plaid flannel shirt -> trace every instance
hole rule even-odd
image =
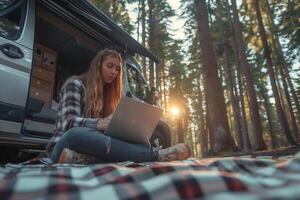
[[[63,135],[68,129],[75,127],[81,127],[96,128],[96,124],[98,119],[92,118],[83,118],[84,103],[85,89],[84,85],[80,79],[69,78],[64,84],[60,91],[59,100],[58,111],[56,125],[54,130],[54,134],[46,148],[46,152],[49,156],[49,153],[52,149],[55,144]]]

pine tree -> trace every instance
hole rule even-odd
[[[267,67],[270,78],[272,88],[275,100],[276,109],[280,124],[290,144],[297,144],[297,143],[293,137],[288,126],[287,120],[283,109],[282,106],[278,92],[278,87],[275,81],[275,77],[273,67],[273,62],[270,53],[270,48],[267,40],[266,33],[263,23],[258,0],[253,0],[254,10],[255,8],[257,18],[260,35],[263,45],[264,49],[264,53],[267,64]]]
[[[131,34],[134,28],[130,21],[130,19],[129,14],[126,8],[126,6],[128,2],[128,0],[91,0],[92,3],[102,11],[110,17],[112,18],[114,22],[115,22],[119,25],[125,30],[129,33]]]
[[[256,145],[255,149],[265,149],[266,147],[264,143],[263,136],[263,131],[260,118],[257,99],[254,87],[253,80],[250,69],[250,66],[247,58],[245,45],[243,39],[242,30],[239,18],[236,2],[235,0],[231,0],[232,6],[235,35],[239,57],[241,61],[242,71],[244,76],[245,76],[247,92],[249,96],[251,114],[254,127],[254,133]],[[228,1],[226,5],[229,5]]]
[[[223,92],[220,81],[218,76],[218,72],[216,60],[213,49],[211,37],[209,32],[208,19],[207,7],[205,2],[200,0],[194,0],[195,5],[197,17],[198,29],[200,37],[200,44],[204,66],[204,86],[207,99],[208,111],[209,119],[211,124],[214,137],[214,143],[213,152],[217,153],[226,150],[234,150],[234,143],[232,137],[231,137],[227,119],[226,112],[225,102]]]

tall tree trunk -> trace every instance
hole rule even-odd
[[[286,135],[287,139],[290,144],[297,144],[296,140],[293,137],[289,129],[286,117],[281,104],[280,99],[278,92],[277,87],[275,80],[274,70],[273,69],[273,65],[270,53],[270,49],[268,43],[262,19],[258,0],[252,0],[256,14],[259,30],[264,49],[264,53],[267,64],[267,67],[270,78],[272,88],[275,100],[276,109],[280,124],[282,128],[282,129]]]
[[[145,29],[146,21],[146,15],[145,4],[145,0],[141,0],[141,14],[142,30],[142,34],[141,32],[142,38],[142,44],[145,48],[146,46],[146,27]],[[147,77],[147,75],[146,60],[144,56],[142,56],[142,67],[143,73],[146,78],[146,80],[150,80]]]
[[[215,138],[214,136],[213,129],[209,114],[210,113],[209,111],[208,104],[206,103],[206,130],[207,134],[208,134],[206,138],[207,140],[207,144],[209,144],[208,150],[209,152],[213,151],[213,148],[215,144],[214,138]],[[205,97],[206,101],[207,102],[207,94]],[[204,91],[205,93],[205,88]]]
[[[251,146],[249,135],[247,121],[246,111],[245,104],[244,93],[245,95],[243,84],[244,86],[242,79],[241,74],[238,73],[238,77],[239,87],[241,103],[241,107],[243,123],[242,122],[243,133],[244,145],[245,143],[244,149],[246,149],[246,151],[252,149],[252,144]]]
[[[236,2],[236,0],[231,0],[233,13],[234,27],[237,44],[239,57],[241,61],[242,71],[246,80],[246,86],[250,101],[250,110],[252,114],[252,118],[254,130],[254,134],[256,143],[256,149],[261,149],[259,150],[266,149],[266,147],[263,138],[263,132],[259,111],[257,99],[255,91],[249,63],[247,59],[245,44],[244,44],[241,25],[239,19],[237,7]],[[228,1],[227,4],[229,4]]]
[[[228,49],[227,44],[225,44],[224,38],[223,41],[224,52],[225,70],[227,83],[229,90],[229,95],[232,109],[233,113],[233,121],[237,138],[238,143],[238,147],[242,149],[244,145],[241,131],[241,127],[240,123],[238,119],[238,111],[236,105],[236,100],[233,89],[233,84],[231,67],[229,61]]]
[[[141,8],[141,0],[138,0],[138,9],[137,24],[137,39],[138,43],[140,40],[140,28],[141,14],[140,16]]]
[[[163,93],[163,97],[162,102],[163,100],[164,109],[165,113],[169,113],[168,112],[167,100],[166,85],[166,80],[165,69],[165,65],[163,65],[162,70],[162,77]],[[165,62],[164,60],[163,62]],[[167,118],[167,114],[166,115]]]
[[[208,23],[210,27],[211,25],[213,20],[212,19],[212,13],[210,12],[208,12]],[[208,0],[207,6],[209,11],[210,9],[211,11],[211,0]]]
[[[156,88],[157,88],[159,92],[157,93],[161,94],[162,89],[161,88],[161,68],[162,70],[164,63],[165,65],[164,60],[164,58],[162,58],[162,62],[160,62],[160,63],[156,65],[155,71],[156,77],[155,79],[156,83]],[[161,95],[160,98],[161,100]]]
[[[274,129],[272,122],[273,121],[271,115],[271,109],[269,99],[267,95],[268,94],[264,92],[263,90],[261,94],[264,100],[264,106],[266,110],[266,112],[268,123],[269,133],[271,141],[271,144],[272,148],[276,148],[278,146],[276,141]]]
[[[290,87],[294,103],[295,102],[296,107],[298,116],[300,117],[300,104],[294,88],[294,86],[291,80],[289,73],[288,66],[283,53],[282,48],[277,32],[275,32],[274,35],[279,56],[279,58],[280,60],[288,82],[289,87]],[[269,4],[267,0],[266,2],[267,4],[267,8],[270,18],[270,20],[272,27],[276,28],[274,21],[273,12],[272,12]]]
[[[149,12],[149,48],[153,53],[155,48],[156,34],[156,23],[155,10],[154,12],[155,6],[155,1],[157,0],[148,0]],[[150,81],[150,85],[151,87],[155,87],[154,78],[155,78],[154,75],[155,71],[154,70],[154,63],[150,58],[149,63],[149,69],[150,73],[149,77]]]
[[[226,93],[226,98],[227,96],[229,104],[231,105],[227,107],[227,115],[229,126],[230,131],[232,130],[235,135],[237,142],[237,146],[240,150],[241,148],[242,139],[239,136],[238,124],[236,116],[236,111],[234,103],[233,85],[232,82],[231,67],[229,62],[228,48],[225,43],[228,41],[226,39],[226,42],[223,36],[222,39],[222,47],[223,53],[222,51],[223,59],[223,66],[218,68],[219,72],[219,77],[222,85],[222,81],[223,79],[226,85],[226,90],[224,90]],[[216,20],[218,24],[220,24],[217,30],[220,31],[226,31],[224,24],[222,13],[222,5],[220,1],[221,0],[216,0]],[[210,2],[209,0],[208,6],[208,10],[210,10]],[[225,97],[225,101],[226,103],[226,99]]]
[[[243,85],[241,75],[241,68],[239,56],[237,50],[238,49],[237,45],[236,38],[233,33],[232,42],[232,43],[234,54],[236,67],[237,77],[238,86],[239,92],[237,91],[237,87],[235,92],[239,99],[241,103],[241,108],[238,113],[239,113],[239,118],[241,126],[243,141],[243,148],[246,152],[250,151],[252,147],[250,142],[247,125],[246,114],[244,103],[244,100],[243,95],[244,97]],[[232,21],[230,16],[231,27],[232,25],[232,29],[234,32]],[[238,106],[237,107],[239,110],[239,104],[237,101]]]
[[[215,143],[213,148],[213,152],[216,153],[220,152],[224,150],[234,150],[234,142],[232,137],[230,134],[226,112],[225,102],[222,88],[218,74],[218,70],[215,56],[214,52],[211,38],[209,30],[207,9],[205,1],[199,0],[194,0],[196,8],[197,19],[198,29],[200,37],[200,46],[202,53],[202,57],[204,65],[204,80],[205,92],[207,96],[207,100],[208,110],[209,119],[212,125],[212,130],[214,135],[214,139]]]
[[[288,86],[287,84],[285,75],[281,66],[279,66],[280,75],[281,75],[283,83],[284,91],[288,106],[288,108],[290,116],[292,127],[293,133],[296,138],[298,135],[298,129],[297,125],[296,120],[293,109],[290,95],[288,90]]]
[[[208,113],[207,98],[207,94],[206,96],[205,92],[204,90],[202,94],[201,92],[203,104],[203,113],[205,113],[203,118],[204,122],[204,131],[205,133],[202,138],[204,142],[205,155],[207,155],[210,149],[211,149],[210,140],[210,135],[212,135],[212,131],[210,122],[209,121]],[[201,81],[204,88],[203,79],[203,74],[201,74]]]
[[[292,97],[297,109],[298,115],[300,118],[300,108],[299,104],[298,99],[296,96],[292,82],[291,82],[288,70],[288,67],[283,55],[282,48],[277,34],[277,30],[276,26],[274,22],[274,16],[270,6],[268,0],[265,0],[266,4],[266,9],[268,17],[268,20],[273,31],[271,35],[272,35],[272,41],[275,51],[277,55],[276,57],[278,60],[279,67],[279,71],[281,75],[283,83],[285,95],[287,100],[289,111],[293,129],[294,134],[297,138],[299,130],[300,129],[298,129],[293,109],[291,97]],[[290,96],[288,89],[288,83],[291,90],[291,95],[293,96]]]
[[[234,93],[233,85],[232,72],[229,55],[228,40],[223,37],[222,36],[223,54],[225,73],[225,80],[227,84],[229,95],[229,100],[232,108],[233,116],[233,125],[236,135],[237,142],[237,146],[241,149],[243,148],[243,141],[240,122],[238,118],[238,112],[236,100]],[[216,14],[217,19],[221,25],[220,27],[220,31],[222,30],[226,30],[225,26],[224,25],[224,21],[222,20],[224,16],[222,16],[222,5],[220,1],[221,0],[216,0],[217,6],[217,13],[219,14]]]
[[[198,121],[200,133],[199,139],[201,140],[199,141],[201,148],[201,155],[203,158],[207,151],[207,142],[206,137],[207,139],[207,133],[205,131],[205,123],[203,111],[203,97],[201,89],[201,83],[200,76],[198,80],[197,78],[197,85],[198,103],[198,109],[199,119]]]

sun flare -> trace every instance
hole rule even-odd
[[[171,108],[171,112],[174,116],[178,116],[180,113],[180,111],[178,107],[173,107]]]

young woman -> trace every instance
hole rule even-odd
[[[56,123],[55,133],[46,148],[46,151],[54,163],[70,162],[71,158],[67,158],[77,153],[91,156],[96,158],[96,162],[119,162],[129,160],[136,162],[178,160],[187,159],[190,155],[190,148],[185,144],[178,144],[172,147],[161,150],[154,150],[149,144],[133,144],[107,136],[103,133],[110,121],[113,113],[122,95],[122,59],[119,53],[114,50],[108,49],[100,50],[91,63],[88,72],[80,75],[70,77],[64,84],[60,93],[60,100],[58,110],[58,117]],[[71,149],[74,154],[69,154]]]

